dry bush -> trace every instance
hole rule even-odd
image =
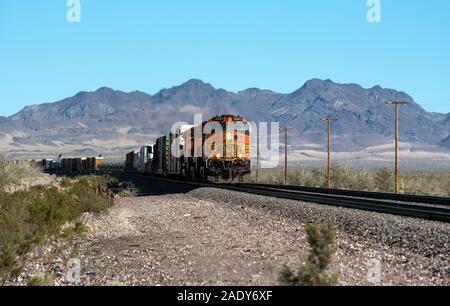
[[[415,173],[407,172],[402,174],[400,182],[400,187],[403,192],[410,194],[425,194],[435,196],[450,196],[450,172],[440,173],[427,173],[421,172]]]
[[[17,164],[13,163],[10,159],[0,154],[0,188],[4,188],[9,185],[19,183],[21,179],[29,178],[38,177],[42,175],[40,169],[25,162]]]
[[[28,286],[33,287],[42,287],[51,286],[53,283],[55,279],[55,275],[52,273],[43,273],[45,274],[38,275],[31,278],[29,280],[27,284]]]
[[[377,170],[360,169],[334,164],[331,172],[333,188],[342,189],[358,190],[380,192],[394,192],[394,173],[390,169],[384,168]],[[402,172],[400,179],[400,192],[408,194],[420,194],[436,196],[450,196],[450,172],[436,173],[410,172]],[[322,168],[290,168],[288,174],[288,183],[292,185],[296,185],[312,187],[326,187],[327,175],[326,169]],[[275,169],[260,170],[259,183],[276,184],[280,184],[284,182],[284,169],[279,168]],[[255,171],[253,171],[250,182],[256,182]]]
[[[338,274],[329,274],[327,270],[332,261],[332,256],[335,252],[336,236],[334,225],[330,223],[321,225],[307,224],[305,228],[310,249],[308,257],[304,259],[299,268],[298,271],[292,271],[289,267],[285,266],[280,275],[280,283],[284,285],[293,286],[329,286],[336,285],[338,280]]]
[[[112,206],[112,202],[108,188],[107,180],[102,177],[83,177],[73,182],[63,191],[56,187],[44,186],[35,186],[26,191],[20,191],[9,194],[0,189],[0,284],[20,274],[23,266],[27,259],[27,255],[39,245],[47,241],[60,237],[65,237],[70,233],[81,233],[84,229],[78,218],[85,212],[100,213]],[[70,222],[74,223],[72,231],[62,228]]]

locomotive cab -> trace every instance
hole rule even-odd
[[[229,115],[215,117],[208,121],[202,124],[203,135],[200,140],[195,138],[195,127],[187,131],[183,137],[186,141],[185,148],[186,155],[182,157],[183,162],[182,167],[184,176],[189,179],[202,180],[207,180],[220,183],[226,182],[231,183],[238,181],[243,182],[246,176],[250,174],[251,170],[250,143],[250,133],[249,122],[245,119],[239,116]]]

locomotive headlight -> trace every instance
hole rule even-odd
[[[232,133],[228,132],[227,131],[226,136],[227,141],[233,140],[232,139]]]

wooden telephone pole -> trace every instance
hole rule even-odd
[[[327,188],[329,188],[330,189],[332,185],[331,176],[331,125],[332,121],[337,121],[337,119],[335,118],[328,117],[321,120],[328,122],[327,123],[328,129],[328,149],[327,168]]]
[[[399,193],[399,106],[408,104],[410,102],[402,101],[386,101],[385,104],[391,105],[395,105],[395,193]]]
[[[258,132],[257,139],[257,158],[256,175],[256,183],[259,183],[259,178],[260,162],[260,145],[259,134]]]
[[[288,185],[288,131],[291,129],[287,128],[282,128],[283,132],[284,130],[285,138],[285,162],[284,169],[285,167],[284,176],[284,185]]]

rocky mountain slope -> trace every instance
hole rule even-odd
[[[450,149],[450,136],[446,138],[446,139],[439,143],[440,146],[446,148]]]
[[[124,152],[141,144],[153,142],[157,136],[168,132],[173,123],[177,121],[193,122],[193,113],[203,113],[205,120],[214,115],[228,113],[244,115],[254,121],[280,122],[280,125],[292,128],[292,142],[297,148],[308,147],[323,143],[326,130],[321,118],[331,115],[339,120],[334,123],[335,150],[355,151],[392,142],[394,131],[394,107],[383,104],[387,100],[399,100],[410,101],[409,105],[401,107],[400,115],[401,127],[400,135],[403,142],[422,144],[433,146],[438,145],[450,149],[450,114],[439,114],[427,112],[406,93],[377,86],[367,89],[355,84],[340,84],[327,80],[314,79],[305,83],[302,87],[290,94],[284,94],[253,88],[236,93],[216,88],[199,80],[191,80],[179,86],[162,90],[154,95],[137,91],[128,93],[104,87],[94,92],[81,92],[72,97],[57,102],[26,107],[18,113],[8,118],[0,117],[0,150],[13,154],[30,151],[41,152],[101,152]]]

